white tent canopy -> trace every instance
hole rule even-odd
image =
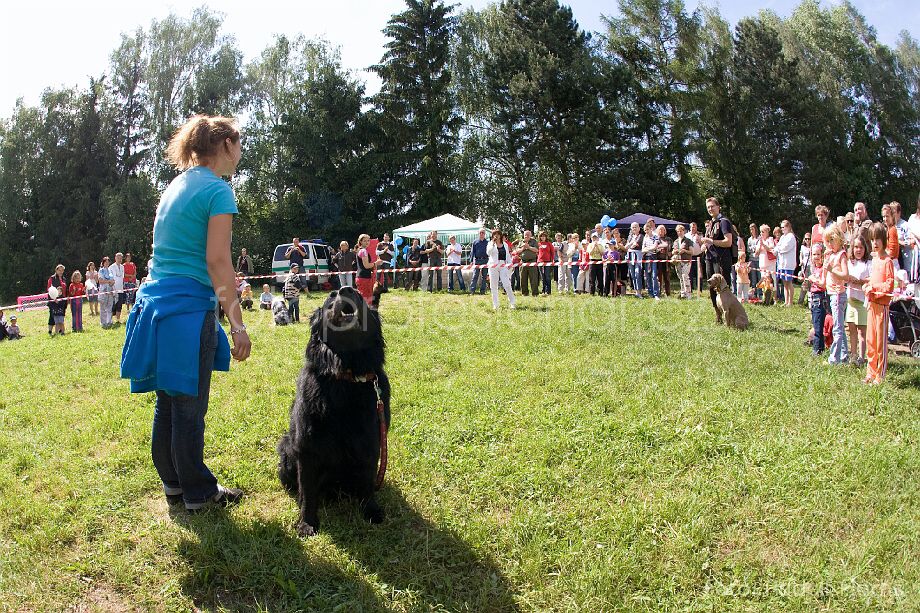
[[[445,214],[426,220],[422,221],[394,230],[392,235],[393,239],[399,236],[409,238],[419,238],[422,243],[431,231],[437,231],[439,240],[446,243],[451,234],[456,236],[458,243],[465,244],[471,243],[478,239],[478,231],[483,227],[481,223],[473,222],[466,220],[451,214]]]

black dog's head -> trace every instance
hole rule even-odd
[[[314,312],[311,318],[311,336],[307,349],[307,357],[312,368],[323,374],[339,375],[350,369],[354,373],[374,372],[382,366],[384,361],[384,342],[379,314],[376,309],[370,307],[356,290],[350,287],[344,287],[330,293],[323,305]],[[379,293],[375,292],[375,302],[379,301]]]

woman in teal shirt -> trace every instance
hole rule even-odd
[[[154,222],[153,247],[148,279],[137,292],[137,301],[129,316],[121,368],[122,377],[131,379],[131,392],[157,392],[152,432],[152,458],[170,504],[184,503],[191,513],[212,506],[227,506],[242,498],[241,490],[222,487],[203,460],[205,417],[208,407],[211,374],[215,370],[228,370],[231,356],[240,361],[249,357],[251,346],[236,293],[236,277],[229,251],[233,217],[238,212],[233,191],[221,177],[233,175],[241,157],[241,138],[234,119],[199,115],[190,118],[173,136],[166,150],[167,159],[181,172],[163,192]],[[229,319],[233,348],[216,320],[215,311],[218,301]]]

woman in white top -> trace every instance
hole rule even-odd
[[[770,277],[775,288],[776,282],[776,278],[777,260],[774,252],[775,244],[773,239],[770,235],[770,226],[766,224],[760,225],[760,233],[755,250],[758,260],[758,267],[760,271],[762,280],[766,277]]]
[[[515,309],[515,297],[511,286],[510,275],[510,269],[506,266],[512,263],[512,252],[505,241],[505,237],[501,230],[492,230],[492,239],[487,246],[487,250],[489,269],[489,281],[494,311],[499,309],[498,287],[500,282],[508,297],[511,309]]]
[[[686,236],[691,242],[692,259],[690,269],[691,287],[695,287],[701,294],[702,291],[702,276],[703,272],[702,255],[703,252],[701,240],[704,236],[698,232],[698,226],[696,222],[690,223],[690,229]]]
[[[849,340],[849,346],[852,350],[850,354],[850,362],[860,366],[866,364],[866,347],[868,315],[863,287],[864,283],[868,280],[871,270],[871,263],[869,247],[862,233],[854,233],[849,253],[847,292],[847,306],[845,319]]]
[[[908,243],[912,251],[912,257],[911,261],[907,262],[908,278],[910,282],[917,283],[920,279],[920,195],[918,195],[916,212],[910,216],[907,222],[908,228]]]
[[[782,233],[778,242],[775,247],[775,253],[777,257],[777,265],[784,290],[784,306],[789,307],[793,306],[793,299],[794,295],[793,282],[796,265],[797,247],[797,242],[795,236],[792,231],[791,223],[787,220],[783,220],[780,227]]]
[[[802,244],[799,251],[799,276],[804,278],[801,284],[798,302],[800,305],[804,304],[804,299],[810,288],[810,283],[807,279],[811,273],[811,250],[810,233],[806,232],[802,240]]]
[[[88,262],[85,276],[86,278],[86,289],[91,316],[99,316],[98,296],[99,288],[99,277],[94,262]]]

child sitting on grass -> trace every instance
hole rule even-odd
[[[889,306],[894,288],[894,266],[887,250],[888,231],[882,223],[875,223],[870,228],[868,234],[871,241],[873,255],[870,276],[863,288],[868,302],[867,345],[867,374],[864,382],[868,384],[879,384],[885,376],[887,369]]]
[[[253,310],[253,295],[251,285],[244,280],[240,287],[240,303],[242,308],[248,310]]]
[[[6,327],[6,332],[8,336],[9,340],[18,340],[22,338],[22,335],[19,327],[17,324],[17,317],[14,313],[10,318],[8,325]]]
[[[271,305],[274,298],[273,294],[271,293],[269,284],[263,284],[263,292],[260,297],[260,309],[267,310],[271,310]]]
[[[823,340],[825,348],[832,343],[833,323],[833,319],[830,313],[826,313],[825,316],[823,328]],[[805,345],[814,345],[815,333],[814,327],[809,330],[808,338]]]

